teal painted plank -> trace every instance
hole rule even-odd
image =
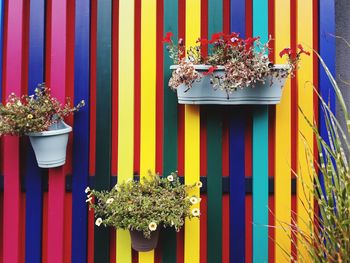
[[[255,106],[253,113],[253,262],[268,262],[268,191],[268,105],[263,106]],[[260,36],[262,42],[264,43],[268,41],[268,0],[253,0],[253,36]]]
[[[97,80],[96,103],[96,171],[95,188],[98,190],[109,189],[111,169],[110,165],[111,155],[111,71],[111,37],[112,15],[112,4],[111,0],[98,0],[97,5]],[[96,262],[106,263],[109,262],[109,228],[95,227],[95,236],[94,245],[95,251],[94,256]]]
[[[222,131],[223,121],[221,117],[223,115],[219,107],[213,106],[215,107],[205,107],[207,114],[207,165],[207,245],[207,262],[222,262],[222,180]],[[208,37],[217,32],[221,32],[223,29],[223,0],[208,0]]]
[[[168,82],[171,76],[171,72],[169,68],[173,63],[169,57],[169,53],[164,46],[164,61],[163,59],[164,67],[163,71],[164,73],[164,111],[163,134],[164,138],[163,147],[163,174],[167,175],[177,170],[177,157],[178,153],[177,148],[177,136],[178,138],[177,129],[177,98],[176,93],[171,90],[168,86]],[[168,32],[172,32],[174,41],[176,41],[178,37],[178,2],[173,0],[164,0],[164,35]],[[164,244],[162,254],[162,262],[167,263],[177,263],[176,242],[176,232],[172,229],[166,229],[162,237],[162,244]]]

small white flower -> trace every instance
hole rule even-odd
[[[168,175],[170,176],[167,176],[168,181],[172,182],[174,179],[173,175]]]
[[[126,180],[126,183],[129,183],[134,179],[130,178]]]
[[[119,189],[119,187],[117,183],[114,187],[114,189],[118,191]]]
[[[17,105],[20,106],[22,105],[21,101],[17,101]]]
[[[157,224],[155,222],[151,222],[148,227],[149,227],[150,232],[151,231],[155,231],[157,228]]]
[[[90,197],[85,201],[87,202],[91,202],[92,201],[92,197]]]
[[[85,190],[85,193],[87,193],[91,191],[91,190],[88,186]]]
[[[190,198],[191,205],[192,203],[193,205],[198,203],[198,201],[199,201],[197,197],[194,196]]]
[[[174,226],[174,222],[172,220],[171,222],[171,226]]]
[[[202,182],[200,181],[199,180],[196,184],[197,187],[200,188],[202,187]]]
[[[101,225],[103,221],[102,218],[97,218],[95,222],[95,225],[100,226]]]
[[[192,212],[191,212],[193,216],[198,217],[199,217],[200,213],[200,210],[197,208],[192,209]]]
[[[107,198],[106,204],[110,204],[113,203],[114,199],[115,198],[109,198],[108,200]]]
[[[11,103],[7,102],[6,105],[6,107],[10,107]]]

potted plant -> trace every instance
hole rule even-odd
[[[302,53],[309,54],[299,45],[300,48],[298,52],[285,52],[290,58],[287,64],[280,65],[272,64],[268,57],[269,50],[268,43],[262,44],[259,37],[243,39],[236,33],[227,34],[219,33],[213,34],[211,40],[203,39],[198,39],[198,45],[189,47],[186,53],[184,42],[181,38],[176,45],[172,40],[172,33],[168,32],[163,40],[167,45],[170,57],[174,63],[170,68],[173,72],[169,82],[169,87],[177,91],[179,104],[276,104],[280,102],[282,91],[285,81],[288,76],[296,67]],[[208,54],[204,51],[209,50]]]
[[[5,105],[0,104],[0,135],[29,136],[30,141],[34,151],[39,167],[45,168],[49,168],[61,166],[65,163],[66,157],[66,149],[68,141],[68,134],[72,131],[72,127],[66,124],[63,119],[77,111],[85,105],[83,100],[76,107],[71,107],[68,97],[67,102],[63,105],[55,98],[51,96],[50,90],[44,83],[37,86],[34,95],[24,95],[20,97],[13,93],[10,94]]]
[[[196,205],[200,202],[200,198],[190,194],[192,188],[201,187],[200,181],[196,184],[189,186],[181,184],[177,174],[173,173],[164,178],[150,173],[139,181],[130,180],[119,183],[109,191],[100,191],[92,190],[88,187],[85,191],[91,208],[95,210],[96,226],[110,226],[116,229],[120,229],[129,230],[133,249],[137,251],[149,251],[155,248],[157,244],[159,232],[162,228],[170,227],[178,231],[183,227],[186,218],[199,217],[200,212]],[[93,198],[96,198],[94,203]]]

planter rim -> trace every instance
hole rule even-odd
[[[67,124],[62,120],[56,124],[60,123],[64,126],[63,127],[58,129],[46,131],[38,132],[36,132],[29,133],[26,135],[31,136],[53,136],[68,133],[72,131],[72,127]]]
[[[291,67],[287,64],[273,64],[272,68],[270,69],[281,70],[289,70],[290,68]],[[209,65],[202,64],[198,65],[194,65],[194,68],[197,70],[202,71],[206,71],[213,65]],[[224,66],[217,66],[217,69],[214,71],[220,71],[224,70]],[[176,69],[180,66],[178,65],[171,65],[170,68],[172,70]]]

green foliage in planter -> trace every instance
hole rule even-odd
[[[20,97],[13,93],[10,94],[5,105],[0,104],[0,135],[17,135],[21,136],[28,133],[46,131],[53,124],[72,114],[86,104],[82,100],[77,106],[72,107],[68,97],[65,104],[62,105],[56,98],[52,97],[50,89],[44,83],[38,85],[34,95],[24,95]]]
[[[90,208],[95,209],[96,225],[110,226],[118,229],[142,231],[145,237],[149,238],[152,231],[154,231],[159,227],[174,227],[178,232],[184,224],[185,218],[199,217],[199,208],[193,208],[193,206],[200,202],[200,198],[195,196],[189,195],[190,190],[196,187],[201,187],[201,183],[189,186],[181,184],[177,175],[173,173],[165,178],[150,173],[149,175],[144,177],[139,181],[130,180],[116,184],[112,190],[108,191],[100,191],[85,189],[88,196],[87,202],[89,202]]]

